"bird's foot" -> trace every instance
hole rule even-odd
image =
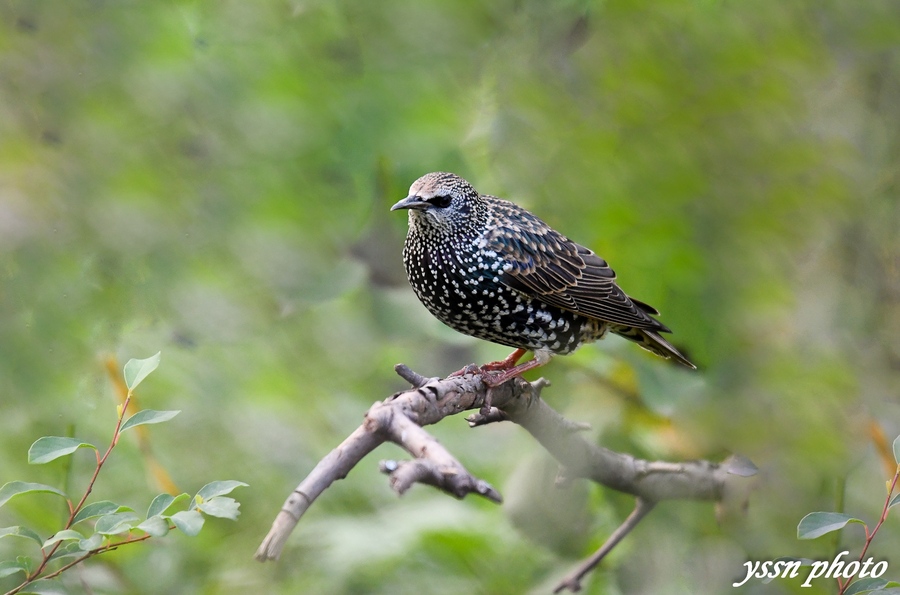
[[[480,367],[474,364],[469,364],[463,368],[449,374],[447,378],[459,377],[471,374],[479,376],[484,384],[489,387],[496,387],[519,375],[522,372],[512,369],[500,370],[488,367],[488,364]]]
[[[503,371],[493,370],[482,367],[479,371],[482,382],[489,388],[494,388],[499,386],[517,376],[521,373],[511,369]]]
[[[487,363],[481,366],[481,371],[498,370],[508,370],[514,367],[519,360],[528,351],[520,348],[516,350],[505,359]]]
[[[477,374],[482,370],[476,364],[472,363],[467,365],[461,369],[456,371],[452,373],[447,376],[448,378],[453,377],[463,376],[469,374]]]
[[[480,370],[481,378],[485,385],[492,388],[499,386],[512,379],[520,376],[525,372],[543,365],[548,362],[551,354],[540,351],[536,352],[534,359],[528,361],[522,364],[515,365],[515,363],[521,355],[519,352],[525,353],[525,350],[518,350],[501,362],[492,362],[481,367]],[[493,364],[501,364],[499,367]]]

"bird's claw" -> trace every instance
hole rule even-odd
[[[515,375],[510,376],[509,371],[495,371],[481,367],[479,371],[482,382],[489,388],[494,388],[503,384],[515,376]]]
[[[448,375],[448,378],[480,373],[481,369],[476,364],[472,363],[467,365],[461,369],[454,372]]]

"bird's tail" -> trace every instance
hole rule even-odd
[[[610,325],[610,331],[624,338],[636,343],[641,347],[657,355],[666,359],[673,359],[683,365],[692,369],[696,369],[696,366],[683,355],[671,344],[654,330],[644,329],[627,326],[615,325]]]

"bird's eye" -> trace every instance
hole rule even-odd
[[[442,195],[437,195],[430,199],[428,202],[439,208],[444,208],[449,207],[452,201],[452,197],[448,194]]]

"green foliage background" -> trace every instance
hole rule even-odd
[[[869,422],[876,419],[890,438],[900,433],[900,216],[897,169],[900,136],[900,4],[886,0],[646,1],[213,1],[2,0],[0,12],[0,479],[63,483],[63,465],[27,466],[24,453],[37,436],[74,434],[99,444],[111,433],[116,407],[101,361],[111,352],[122,361],[163,350],[163,365],[138,393],[145,408],[184,410],[173,422],[150,429],[154,454],[189,493],[213,477],[246,480],[239,523],[211,521],[197,539],[173,536],[96,559],[67,579],[73,592],[119,593],[545,593],[622,520],[632,503],[622,495],[581,484],[562,494],[552,487],[553,466],[531,439],[515,426],[469,430],[460,418],[433,429],[472,471],[495,483],[508,499],[502,508],[473,499],[458,502],[420,486],[398,500],[376,469],[376,459],[402,456],[386,446],[323,496],[299,525],[280,563],[261,565],[250,558],[287,494],[317,461],[357,426],[368,404],[404,386],[391,370],[399,360],[430,376],[506,355],[505,349],[457,336],[427,315],[406,284],[400,257],[406,217],[387,210],[419,175],[436,169],[460,172],[482,191],[513,199],[611,261],[626,292],[659,307],[679,346],[703,367],[698,375],[677,370],[614,338],[555,361],[540,372],[554,383],[544,396],[569,417],[593,423],[592,439],[643,457],[672,459],[744,454],[762,468],[744,512],[733,502],[718,521],[709,503],[666,503],[623,543],[589,582],[587,593],[724,593],[743,575],[743,561],[795,555],[821,559],[861,544],[858,526],[836,541],[797,542],[795,525],[806,512],[840,508],[873,522],[880,511],[887,472],[872,448]],[[97,493],[143,510],[155,491],[138,448],[124,439],[96,488]],[[63,515],[53,497],[22,497],[0,510],[0,526],[29,523],[50,535]],[[892,517],[869,553],[898,565],[885,578],[900,578],[900,530]],[[797,579],[742,587],[744,593],[830,593],[830,580],[802,590]],[[69,489],[81,489],[91,462],[79,453]],[[22,542],[0,542],[0,559],[14,556]]]

